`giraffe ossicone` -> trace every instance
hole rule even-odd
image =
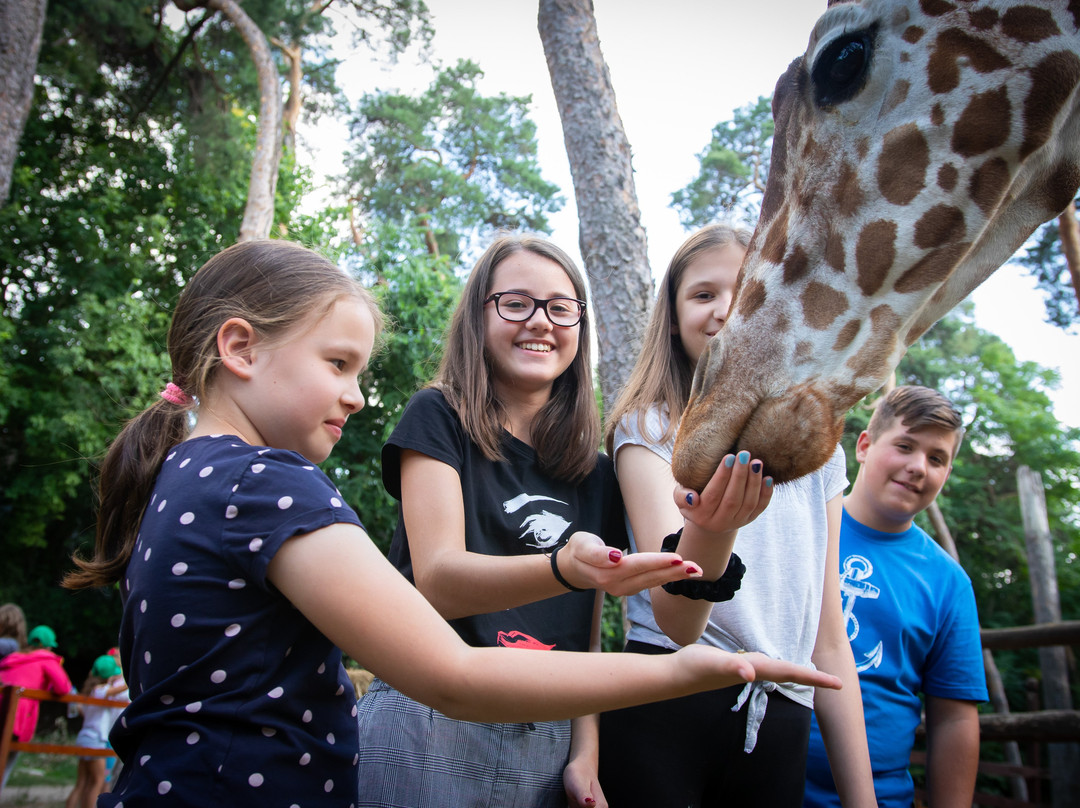
[[[840,438],[847,409],[883,384],[911,343],[1011,257],[1040,224],[1058,215],[1075,196],[1080,178],[1080,0],[865,0],[831,6],[814,26],[805,55],[795,60],[777,83],[773,100],[775,127],[772,162],[760,218],[743,265],[729,320],[701,357],[677,439],[672,471],[680,482],[700,491],[729,450],[749,450],[780,483],[823,466]]]

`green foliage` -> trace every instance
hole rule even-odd
[[[1080,319],[1080,305],[1077,292],[1072,285],[1069,269],[1061,249],[1058,220],[1054,219],[1044,225],[1034,234],[1018,257],[1018,262],[1027,268],[1043,295],[1047,322],[1066,330],[1074,330]]]
[[[719,123],[714,127],[710,142],[699,155],[700,173],[685,187],[673,193],[671,206],[679,213],[680,222],[687,229],[697,228],[720,219],[740,218],[751,224],[756,221],[768,173],[774,126],[771,113],[771,98],[762,96],[755,102],[735,110],[732,120]]]
[[[1048,393],[1057,383],[1057,373],[1030,362],[1018,362],[1010,348],[997,337],[973,325],[972,304],[966,303],[931,329],[911,348],[897,370],[897,384],[920,384],[940,390],[962,411],[967,432],[952,473],[937,501],[958,548],[961,562],[972,579],[983,627],[1019,626],[1034,622],[1026,554],[1016,478],[1017,469],[1023,464],[1042,475],[1064,620],[1080,618],[1080,508],[1080,430],[1061,425],[1054,417]],[[1034,650],[999,656],[998,660],[1012,705],[1022,706],[1024,678],[1038,674],[1038,660]],[[860,404],[848,414],[844,442],[848,455],[849,477],[853,480],[859,466],[854,458],[854,440],[870,419],[870,406]],[[927,532],[935,533],[924,513],[916,519]]]
[[[456,66],[438,71],[430,87],[417,97],[382,91],[363,96],[352,124],[346,181],[349,195],[367,223],[379,220],[410,223],[425,230],[437,244],[437,252],[457,258],[467,240],[482,238],[496,228],[514,228],[549,232],[547,216],[563,206],[556,187],[542,179],[537,161],[535,125],[527,116],[530,97],[483,96],[476,87],[483,74],[473,62],[461,61]]]
[[[369,236],[361,254],[350,258],[361,261],[363,276],[378,279],[374,289],[391,324],[382,349],[372,358],[365,384],[366,407],[350,417],[348,427],[324,468],[335,481],[348,502],[356,508],[372,539],[386,552],[397,521],[397,503],[384,491],[381,474],[381,449],[413,393],[432,378],[441,358],[443,333],[461,293],[462,284],[447,259],[426,255],[420,233],[400,234],[387,224]],[[401,249],[402,241],[412,249]]]
[[[602,616],[601,633],[601,644],[603,652],[621,652],[625,644],[625,636],[624,599],[605,594]]]

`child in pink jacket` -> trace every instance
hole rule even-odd
[[[72,684],[63,667],[63,659],[52,650],[57,646],[55,632],[48,626],[40,625],[31,630],[27,636],[27,650],[9,654],[0,660],[0,683],[32,689],[48,690],[60,695],[72,692]],[[18,701],[13,730],[14,739],[18,742],[28,742],[33,736],[39,718],[39,702],[35,699],[23,698]],[[13,752],[8,757],[3,777],[3,786],[6,784],[19,753]]]

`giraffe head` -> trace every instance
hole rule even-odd
[[[1011,256],[1037,227],[1069,205],[1080,185],[1080,0],[865,0],[831,6],[815,25],[805,54],[794,61],[777,83],[773,100],[775,131],[771,167],[760,219],[743,266],[728,322],[699,359],[690,399],[680,424],[672,470],[679,481],[700,491],[727,452],[744,448],[762,461],[778,483],[812,472],[827,460],[840,437],[846,410],[885,381],[911,343]]]

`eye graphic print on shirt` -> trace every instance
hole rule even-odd
[[[881,589],[868,581],[873,571],[873,564],[864,556],[854,554],[844,560],[840,576],[840,586],[845,624],[849,642],[854,641],[860,630],[859,622],[853,613],[859,598],[876,599],[880,596]],[[879,641],[871,651],[864,653],[862,660],[856,659],[856,668],[860,672],[879,666],[882,661],[883,644]]]
[[[549,549],[558,545],[562,537],[570,526],[570,522],[561,516],[542,508],[538,513],[534,512],[524,516],[519,526],[523,531],[518,538],[532,538],[526,542],[527,546],[543,549]],[[544,501],[566,505],[566,502],[545,496],[523,493],[503,503],[504,513],[514,514],[530,503]]]

